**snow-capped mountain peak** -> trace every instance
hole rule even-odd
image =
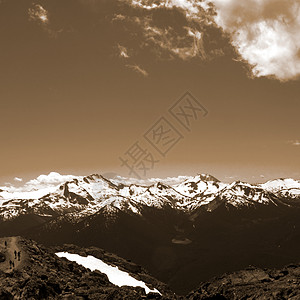
[[[281,179],[272,180],[265,182],[267,183],[261,184],[261,187],[267,190],[272,192],[276,192],[280,191],[283,192],[287,192],[291,191],[295,193],[300,195],[300,181],[289,178],[283,179],[285,178],[279,178]]]
[[[167,206],[171,208],[189,213],[201,207],[210,211],[223,203],[237,208],[245,206],[272,204],[287,198],[300,200],[300,182],[292,179],[280,179],[269,181],[263,184],[253,185],[245,182],[237,181],[230,183],[221,182],[211,175],[201,174],[194,176],[185,176],[164,180],[153,179],[147,184],[136,184],[129,180],[119,178],[110,180],[98,174],[86,176],[62,175],[53,171],[47,175],[42,175],[25,183],[22,187],[9,186],[0,188],[0,218],[12,218],[21,214],[32,213],[43,215],[60,215],[68,213],[76,216],[91,215],[106,207],[111,207],[110,211],[126,209],[141,215],[142,207],[149,207],[161,209]]]

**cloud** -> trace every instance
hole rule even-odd
[[[237,178],[237,176],[225,176],[226,179],[233,179]]]
[[[200,10],[203,9],[209,9],[210,6],[208,2],[204,1],[194,0],[164,0],[160,1],[146,0],[131,0],[131,4],[138,7],[149,10],[160,8],[179,8],[185,11],[186,15],[189,17],[198,18]]]
[[[8,183],[5,187],[3,187],[4,192],[2,194],[3,197],[9,199],[34,199],[39,198],[47,194],[56,190],[59,185],[72,180],[77,176],[69,175],[62,175],[56,172],[52,172],[47,175],[41,175],[36,178],[31,180],[27,182],[23,185],[19,187],[17,187]],[[16,179],[17,177],[13,180],[20,182],[20,178]]]
[[[124,15],[120,14],[114,14],[113,18],[112,19],[113,23],[115,21],[122,21],[126,19],[126,17]]]
[[[234,0],[212,0],[216,7],[217,14],[215,18],[216,23],[231,35],[233,45],[244,59],[252,66],[252,74],[257,77],[266,76],[272,76],[283,81],[296,78],[300,75],[300,0],[250,0],[246,1]]]
[[[149,75],[148,72],[139,66],[135,64],[136,65],[126,65],[127,67],[132,69],[138,73],[139,73],[145,77],[147,77]]]
[[[147,42],[151,42],[157,46],[162,50],[164,50],[174,57],[174,56],[179,58],[185,60],[198,56],[204,58],[206,57],[205,51],[203,45],[202,37],[202,33],[195,29],[190,27],[186,26],[182,28],[182,34],[178,35],[173,27],[163,28],[163,29],[156,26],[147,25],[145,28],[145,37]]]
[[[115,174],[114,178],[110,181],[112,181],[117,184],[127,182],[128,184],[132,184],[143,185],[147,186],[158,183],[162,183],[168,185],[174,185],[179,184],[187,180],[192,180],[195,178],[192,176],[184,176],[184,175],[173,177],[157,178],[153,177],[155,178],[142,179],[125,177],[120,175]]]
[[[180,10],[185,16],[187,21],[194,25],[190,27],[195,31],[195,26],[199,26],[203,28],[203,22],[210,26],[213,22],[226,33],[230,35],[232,45],[240,56],[239,60],[247,62],[252,72],[253,77],[269,76],[284,81],[298,78],[300,74],[300,0],[249,0],[245,1],[235,0],[163,0],[159,1],[151,0],[128,0],[132,6],[147,11],[158,11],[159,9]],[[207,52],[200,37],[194,37],[194,41],[185,40],[184,46],[177,46],[182,45],[183,36],[176,32],[177,38],[171,30],[172,26],[166,31],[158,30],[152,25],[152,39],[156,44],[183,59],[199,56],[203,59],[208,59]],[[148,35],[151,35],[151,25],[148,29]],[[220,49],[213,53],[223,54]],[[196,30],[203,36],[203,32],[197,28]],[[191,37],[191,34],[186,33],[186,38]]]
[[[21,182],[23,181],[23,179],[18,177],[16,177],[15,176],[14,181]]]
[[[49,21],[48,17],[48,13],[46,9],[44,9],[41,5],[37,4],[34,4],[33,7],[28,9],[29,20],[36,21],[37,21],[43,24],[47,24]]]
[[[47,32],[50,37],[55,38],[64,30],[61,28],[51,28],[50,23],[49,16],[49,12],[43,7],[39,4],[32,4],[34,5],[30,8],[28,10],[29,21],[37,22],[37,24],[41,26],[45,32]]]
[[[76,177],[72,175],[62,175],[56,172],[51,172],[47,175],[41,175],[39,176],[35,179],[29,181],[24,185],[34,187],[34,186],[38,186],[57,185],[63,183],[67,181],[73,180]]]
[[[293,146],[300,146],[300,140],[292,140],[287,142],[289,143],[289,144]]]
[[[143,50],[148,49],[160,59],[165,60],[177,59],[188,60],[195,58],[202,60],[209,60],[217,56],[224,55],[223,47],[224,49],[224,40],[223,31],[219,29],[214,20],[213,15],[214,13],[212,4],[197,0],[163,0],[159,1],[147,0],[126,0],[134,8],[137,16],[131,16],[131,20],[142,32],[140,46]],[[217,29],[218,33],[213,42],[210,36],[211,29]],[[227,44],[232,50],[232,47],[227,40]]]
[[[122,46],[118,44],[119,54],[120,57],[125,58],[129,58],[128,52],[126,48],[127,47]]]

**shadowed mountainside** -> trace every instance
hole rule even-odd
[[[143,269],[139,266],[97,248],[80,249],[75,246],[68,245],[64,248],[60,246],[59,250],[70,251],[77,249],[77,253],[84,255],[94,255],[109,264],[117,266],[128,272],[136,278],[144,280],[149,286],[155,286],[161,290],[162,296],[156,293],[150,293],[146,295],[143,288],[126,286],[120,287],[116,286],[111,283],[106,275],[97,270],[92,272],[74,262],[69,261],[63,258],[60,258],[54,254],[59,249],[48,249],[31,240],[24,239],[19,237],[1,239],[1,243],[8,240],[14,239],[21,250],[26,259],[21,266],[7,272],[7,268],[2,269],[1,266],[5,264],[6,260],[0,263],[0,299],[77,299],[167,299],[179,299],[162,283],[152,277]],[[6,251],[2,250],[3,256],[9,258]]]
[[[243,270],[232,273],[228,273],[205,282],[199,283],[197,289],[191,292],[186,296],[177,296],[170,291],[167,286],[151,276],[140,266],[96,247],[83,248],[75,245],[67,244],[50,248],[46,248],[33,241],[18,237],[8,237],[0,240],[1,246],[4,241],[14,241],[14,246],[18,246],[24,256],[22,263],[17,268],[7,270],[5,265],[6,251],[10,251],[10,244],[6,247],[1,247],[2,256],[0,262],[0,299],[14,299],[18,300],[25,299],[66,299],[70,300],[109,299],[128,299],[133,300],[148,299],[207,300],[220,299],[224,300],[257,299],[267,299],[274,300],[281,299],[298,300],[300,296],[300,264],[291,264],[281,269],[262,269],[254,267],[249,267]],[[77,254],[84,257],[91,255],[112,266],[116,266],[121,270],[127,272],[134,278],[146,282],[149,287],[155,287],[159,289],[162,295],[155,293],[145,294],[144,288],[132,287],[119,287],[110,283],[108,277],[99,271],[91,271],[74,262],[54,255],[58,251],[62,251]]]

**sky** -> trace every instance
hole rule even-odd
[[[1,136],[0,183],[13,182],[17,184],[54,171],[63,174],[85,175],[93,173],[107,174],[114,173],[124,176],[147,178],[207,173],[225,181],[242,180],[255,182],[282,177],[300,178],[299,92],[300,88],[300,0],[220,0],[206,1],[184,0],[53,0],[33,1],[1,0],[0,5],[0,80]]]

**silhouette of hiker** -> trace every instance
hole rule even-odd
[[[14,251],[15,259],[17,258],[17,251],[16,250]]]
[[[21,253],[22,252],[18,251],[18,261],[20,261],[20,257]]]

